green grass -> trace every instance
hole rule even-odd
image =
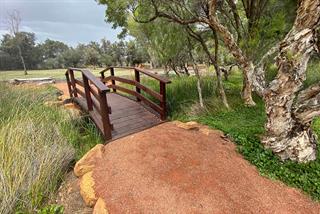
[[[58,208],[56,207],[41,209],[50,197],[54,193],[62,179],[64,174],[74,162],[95,145],[103,142],[93,124],[89,122],[87,118],[78,117],[70,113],[70,111],[59,107],[49,107],[43,104],[47,101],[57,99],[57,90],[51,87],[39,87],[27,88],[19,86],[15,87],[0,83],[0,213],[33,213],[35,212],[50,213],[46,210],[54,210]]]
[[[227,135],[234,140],[240,153],[249,161],[257,167],[261,174],[270,178],[280,180],[290,186],[299,188],[316,200],[320,200],[320,151],[318,148],[318,157],[316,161],[305,164],[300,164],[289,161],[283,162],[273,155],[270,150],[265,150],[261,144],[259,139],[264,133],[264,125],[266,118],[264,107],[264,103],[259,97],[255,96],[254,99],[257,104],[255,107],[246,107],[241,100],[240,92],[242,87],[242,78],[240,72],[233,72],[229,81],[225,81],[224,84],[231,109],[229,110],[225,109],[216,92],[212,89],[216,87],[213,78],[205,77],[202,79],[204,87],[205,109],[200,111],[197,107],[198,98],[196,88],[196,81],[195,77],[183,78],[172,78],[172,84],[168,85],[167,96],[169,107],[169,117],[173,120],[178,119],[184,121],[194,120],[213,128],[221,130]],[[319,65],[313,65],[309,67],[307,84],[318,81],[320,77],[318,70]],[[314,131],[320,136],[320,119],[316,119],[313,124]],[[154,81],[144,80],[151,88],[157,89],[158,85]]]
[[[66,69],[54,69],[50,70],[30,70],[28,71],[28,75],[24,75],[24,71],[22,70],[8,71],[0,71],[0,81],[3,80],[5,81],[10,80],[16,78],[34,78],[51,77],[57,80],[65,80],[65,75]],[[132,75],[133,73],[134,75],[133,70],[119,69],[115,68],[115,75],[120,76]],[[103,70],[105,68],[97,68],[95,69],[91,68],[87,68],[97,76],[101,76],[99,72]],[[76,77],[80,77],[80,73],[75,71]],[[105,75],[107,76],[110,74],[108,70]],[[157,72],[162,72],[161,70]]]

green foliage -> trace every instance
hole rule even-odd
[[[281,1],[275,0],[269,0],[267,4],[263,7],[259,9],[252,11],[253,14],[251,18],[250,13],[249,13],[247,18],[249,19],[247,24],[248,32],[242,39],[240,42],[240,45],[252,59],[252,60],[256,61],[272,46],[276,43],[282,40],[291,28],[295,18],[296,14],[297,0],[285,0]],[[249,24],[251,20],[253,22],[251,26]]]
[[[185,62],[189,55],[188,54],[189,50],[187,44],[187,35],[183,27],[179,25],[162,20],[156,20],[152,23],[140,24],[137,23],[133,20],[129,18],[128,25],[129,34],[135,38],[139,44],[143,44],[149,52],[155,59],[156,57],[158,64],[174,66]]]
[[[60,54],[69,49],[69,47],[65,44],[63,42],[47,39],[44,43],[40,44],[39,47],[41,50],[43,59],[46,60],[46,59],[55,58],[59,56]]]
[[[149,55],[142,45],[133,40],[129,41],[123,41],[111,43],[105,39],[101,39],[101,43],[95,42],[91,42],[87,44],[79,44],[76,48],[69,47],[62,42],[47,39],[44,43],[36,44],[35,38],[35,34],[31,33],[22,32],[17,35],[18,39],[7,34],[4,35],[2,40],[0,43],[0,70],[13,70],[22,69],[21,59],[19,57],[17,45],[19,44],[28,70],[35,69],[54,69],[71,67],[104,66],[116,65],[120,66],[124,65],[131,66],[141,63],[146,63],[149,59]]]
[[[39,214],[62,214],[64,213],[64,209],[63,206],[57,205],[49,205],[41,209],[38,213]]]
[[[167,103],[169,111],[169,116],[172,120],[177,118],[181,119],[187,117],[187,112],[192,105],[197,102],[198,98],[198,93],[196,87],[197,79],[194,77],[173,77],[172,79],[171,77],[172,83],[167,86],[166,92],[167,96]],[[206,77],[202,79],[203,91],[203,97],[204,99],[215,96],[215,80],[210,77]],[[143,84],[147,85],[157,91],[159,90],[159,83],[153,80],[147,79],[142,79]],[[157,99],[152,101],[157,102]],[[143,95],[148,96],[147,93]],[[151,99],[153,97],[148,97]]]
[[[41,56],[39,48],[35,46],[35,34],[27,32],[19,32],[16,36],[12,36],[8,34],[5,34],[2,39],[0,45],[0,59],[0,69],[13,69],[22,68],[21,60],[19,56],[18,47],[22,48],[21,49],[22,55],[25,60],[26,66],[29,68],[36,68],[37,64],[37,60],[41,59]]]

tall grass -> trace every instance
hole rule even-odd
[[[20,85],[15,87],[0,83],[0,213],[13,213],[19,211],[25,213],[33,213],[40,209],[57,187],[63,176],[66,171],[75,157],[78,158],[95,144],[101,142],[100,137],[94,129],[92,124],[86,126],[82,119],[74,118],[68,111],[61,108],[44,106],[44,102],[56,98],[56,91],[52,88],[45,87],[23,88]],[[85,147],[80,145],[86,141],[86,137],[90,139]],[[83,133],[78,133],[80,129]]]

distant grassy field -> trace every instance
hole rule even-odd
[[[30,70],[28,71],[28,75],[24,75],[24,71],[20,70],[10,71],[0,71],[0,81],[6,80],[5,81],[17,78],[34,78],[51,77],[57,80],[65,80],[65,75],[66,69],[54,69],[52,70]],[[131,70],[119,69],[115,69],[115,75],[119,76],[134,75],[133,71]],[[91,68],[87,68],[97,76],[101,76],[99,72],[103,70],[105,68],[97,68],[95,69]],[[80,74],[81,73],[77,72],[75,73],[77,77],[80,77]],[[158,73],[163,73],[163,71],[161,70],[157,70]],[[106,76],[110,73],[108,72],[107,71]]]

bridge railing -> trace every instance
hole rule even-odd
[[[165,78],[146,70],[140,68],[134,67],[109,67],[100,72],[102,82],[104,83],[115,92],[120,91],[128,94],[132,96],[136,97],[137,101],[142,102],[150,107],[157,112],[160,116],[161,120],[165,120],[167,116],[166,90],[166,85],[172,82],[169,79]],[[153,90],[145,85],[141,84],[141,73],[159,82],[159,92]],[[128,69],[134,71],[134,80],[123,77],[115,76],[115,69]],[[158,100],[158,103],[153,102],[141,93],[142,90],[147,94]],[[135,91],[122,86],[115,83],[118,82],[127,84],[135,87]],[[110,76],[106,77],[105,72],[110,71]]]
[[[70,97],[74,99],[81,107],[88,111],[91,118],[100,130],[107,141],[112,138],[111,132],[113,128],[110,122],[109,114],[111,113],[111,108],[108,106],[106,93],[110,90],[101,82],[101,80],[93,75],[90,71],[83,69],[73,68],[69,68],[65,74],[69,91]],[[81,77],[76,79],[75,72],[81,72]]]

